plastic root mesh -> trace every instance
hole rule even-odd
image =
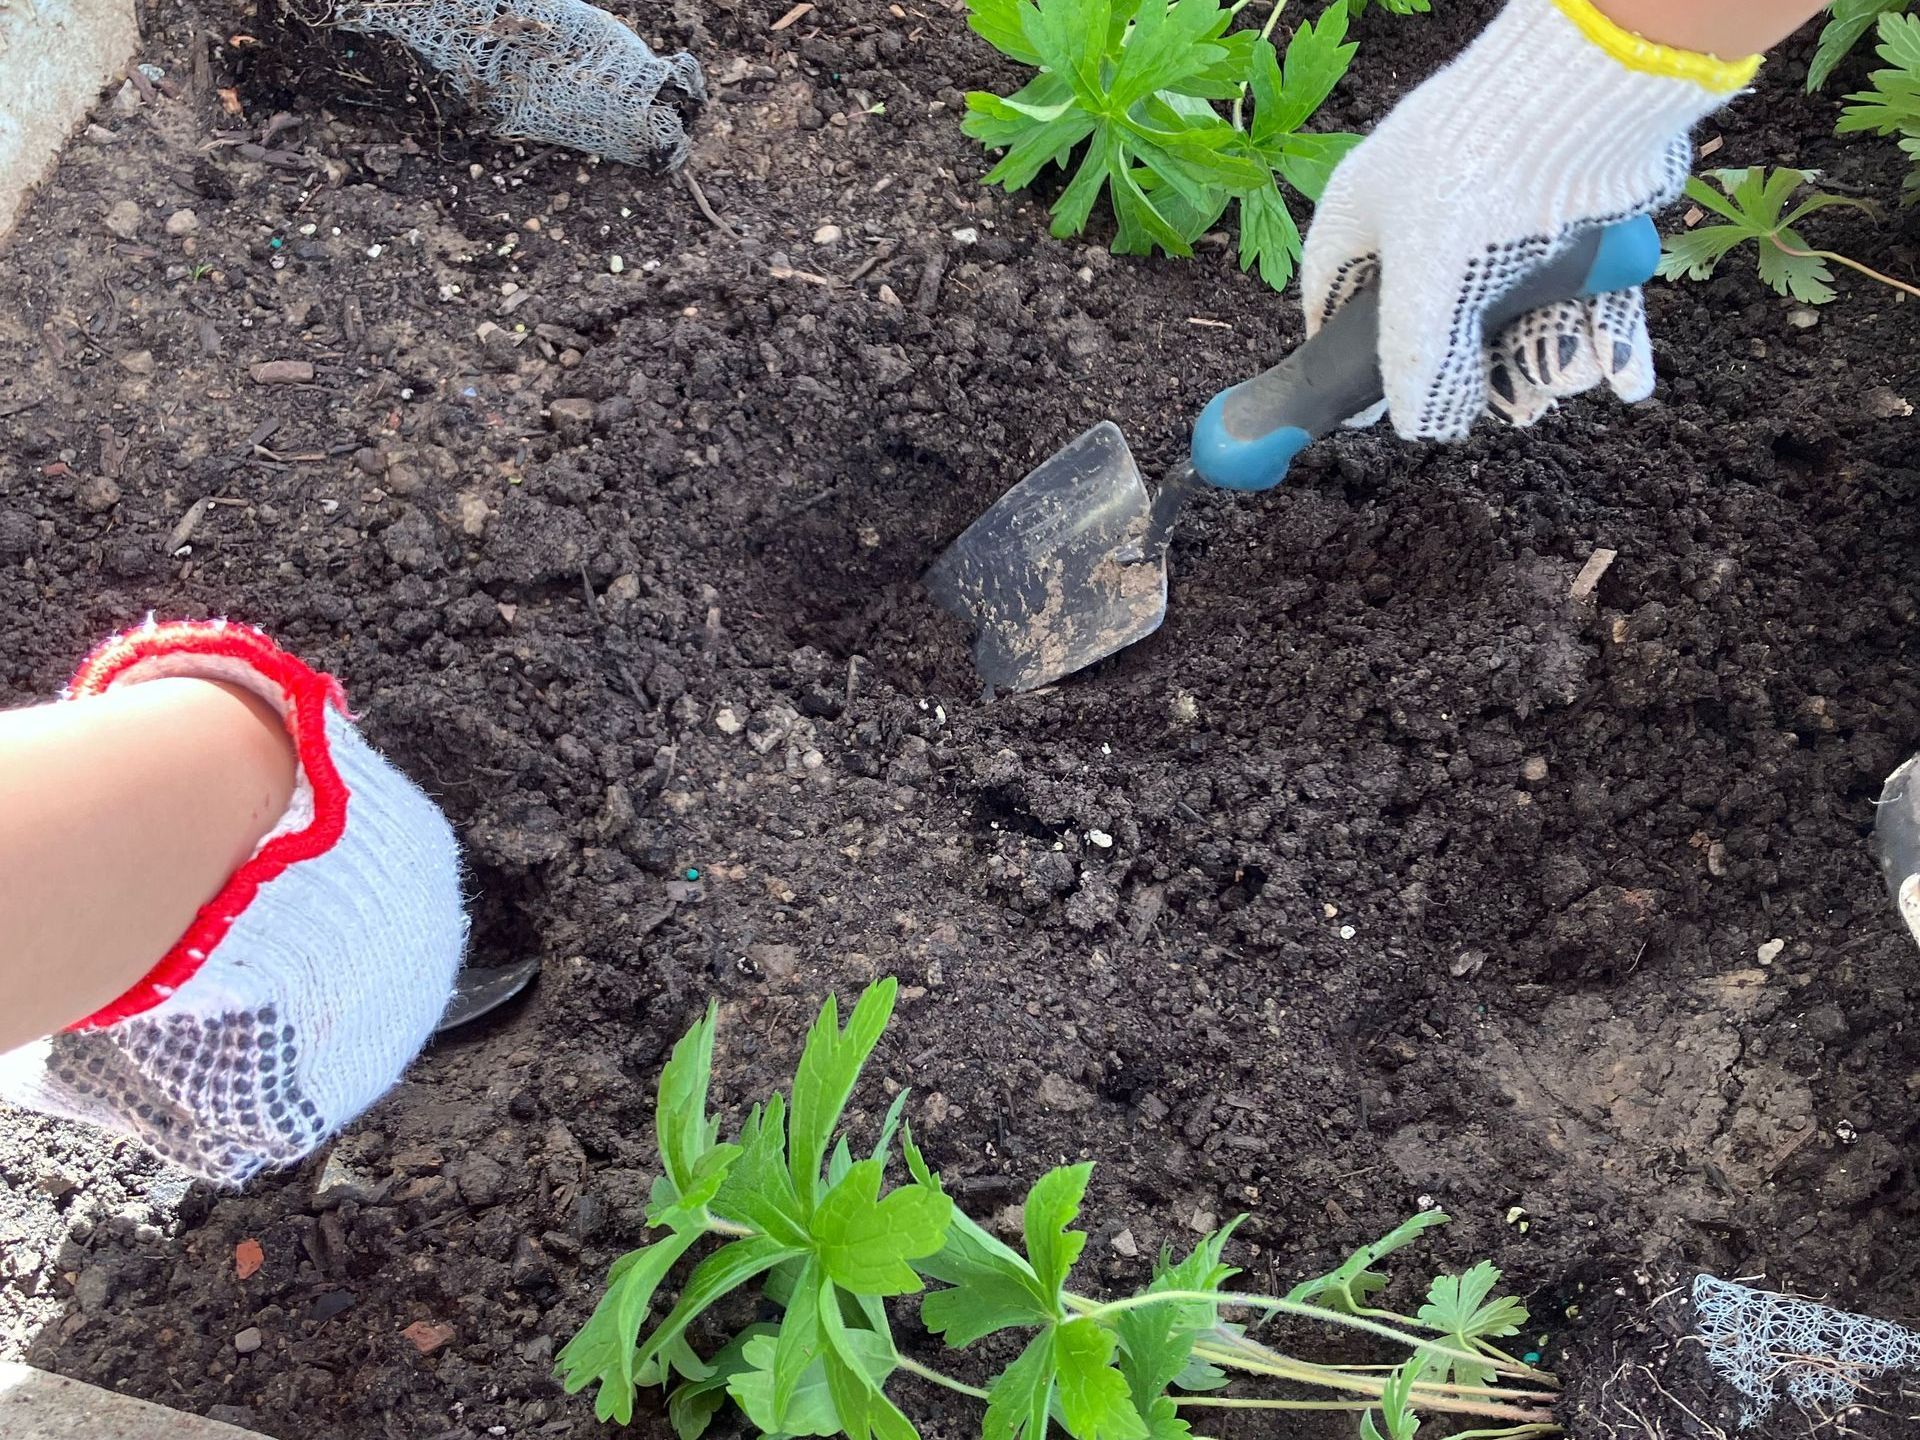
[[[659,164],[676,167],[687,157],[690,145],[678,115],[656,97],[669,83],[696,100],[707,95],[699,63],[685,52],[662,58],[616,17],[581,0],[340,0],[333,19],[343,30],[396,37],[447,80],[504,137],[556,144],[634,165]]]

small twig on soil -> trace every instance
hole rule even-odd
[[[835,288],[838,282],[829,277],[808,271],[797,269],[789,265],[776,264],[769,267],[769,275],[776,280],[793,280],[829,288]]]
[[[1617,557],[1617,551],[1609,548],[1599,547],[1593,551],[1570,585],[1569,597],[1577,601],[1591,595],[1610,566]]]
[[[683,168],[680,172],[683,181],[704,217],[715,227],[734,240],[739,241],[741,237],[718,215],[709,203],[703,189],[689,168]]]

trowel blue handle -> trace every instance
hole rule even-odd
[[[1384,392],[1378,364],[1378,285],[1357,293],[1317,334],[1274,367],[1215,396],[1195,423],[1191,457],[1196,474],[1213,486],[1244,491],[1268,490],[1283,480],[1294,457],[1310,443],[1381,400]],[[1489,335],[1541,305],[1638,286],[1653,274],[1660,254],[1660,239],[1650,218],[1643,216],[1581,233],[1557,255],[1523,279],[1486,310],[1483,323]]]

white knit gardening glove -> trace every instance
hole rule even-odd
[[[281,714],[295,747],[299,769],[289,810],[170,951],[133,990],[63,1033],[0,1055],[0,1099],[132,1135],[177,1165],[214,1180],[238,1184],[261,1170],[300,1160],[389,1089],[427,1039],[446,1005],[465,945],[466,927],[455,838],[438,807],[362,739],[348,717],[341,688],[250,628],[217,621],[146,626],[117,636],[89,657],[67,689],[69,699],[161,677],[199,677],[236,684],[261,696]]]
[[[1311,335],[1357,291],[1378,278],[1381,298],[1379,354],[1387,409],[1396,432],[1407,439],[1458,439],[1488,407],[1517,424],[1530,424],[1562,398],[1606,381],[1624,401],[1645,399],[1654,377],[1641,294],[1637,288],[1533,311],[1487,343],[1481,315],[1516,279],[1554,254],[1575,231],[1651,212],[1677,196],[1690,168],[1689,129],[1750,81],[1759,57],[1730,62],[1653,44],[1616,27],[1588,0],[1513,0],[1461,56],[1408,95],[1338,166],[1324,192],[1305,244],[1301,272],[1307,328]]]

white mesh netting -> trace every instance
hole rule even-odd
[[[670,83],[694,99],[706,98],[699,62],[685,52],[661,58],[614,15],[578,0],[340,0],[333,19],[344,30],[396,37],[437,70],[506,137],[557,144],[631,164],[658,163],[679,166],[690,147],[678,114],[656,100],[662,86]]]
[[[1753,1425],[1770,1412],[1781,1390],[1804,1409],[1852,1403],[1860,1384],[1890,1371],[1920,1364],[1920,1334],[1887,1321],[1850,1314],[1810,1302],[1745,1287],[1701,1273],[1693,1284],[1692,1295],[1697,1314],[1696,1331],[1715,1370],[1751,1402],[1742,1417],[1742,1425]]]

